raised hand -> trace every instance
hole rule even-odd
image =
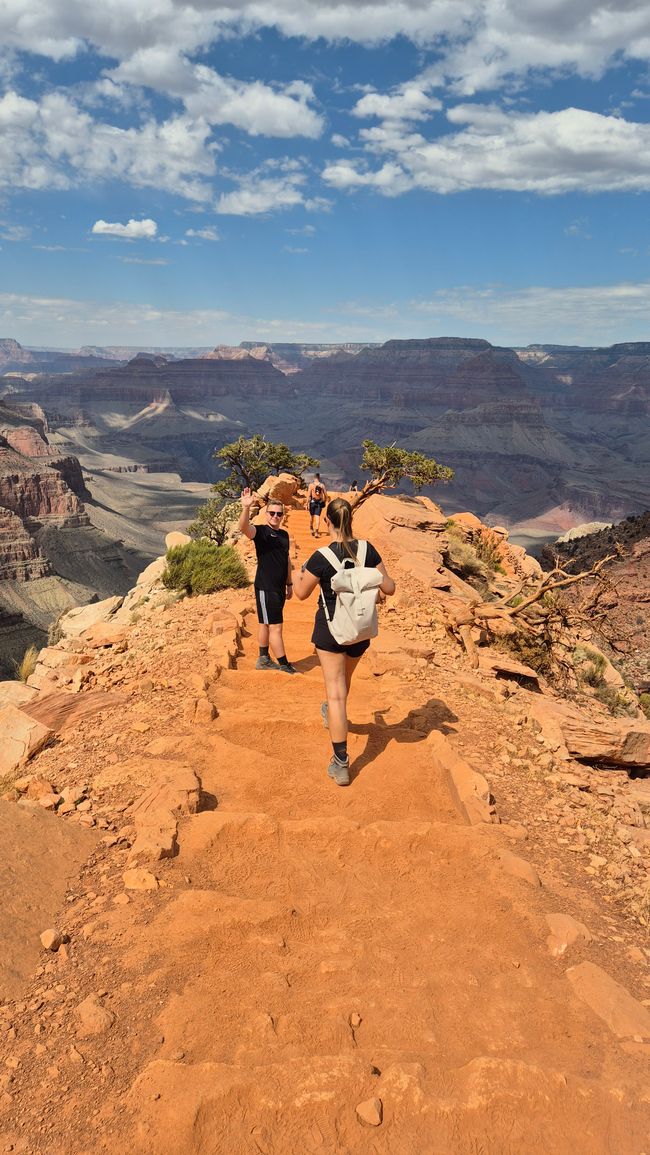
[[[243,509],[250,509],[255,499],[250,489],[251,488],[246,487],[242,492],[240,500]]]

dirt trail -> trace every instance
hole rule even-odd
[[[552,894],[506,872],[500,854],[513,846],[498,826],[468,827],[454,806],[444,777],[432,769],[429,732],[454,730],[443,683],[434,693],[395,674],[373,675],[369,661],[360,664],[350,703],[352,783],[342,790],[324,773],[331,749],[319,715],[323,682],[309,640],[316,601],[287,605],[285,646],[300,675],[254,671],[257,651],[253,619],[235,668],[222,673],[213,691],[220,717],[198,737],[181,730],[168,741],[169,756],[192,760],[213,807],[185,821],[180,832],[180,855],[166,864],[156,893],[132,893],[129,905],[103,905],[85,917],[84,981],[108,990],[112,1023],[96,1036],[57,1044],[81,1052],[81,1064],[32,1085],[42,1122],[27,1142],[24,1129],[8,1132],[15,1152],[75,1155],[130,1150],[136,1155],[297,1155],[312,1153],[395,1155],[647,1155],[650,1149],[646,1043],[616,1038],[571,988],[565,969],[593,956],[590,944],[575,944],[568,961],[548,954],[545,914],[561,909]],[[303,511],[294,511],[288,527],[303,561],[315,548]],[[363,1120],[355,1108],[369,1100],[378,1126]]]

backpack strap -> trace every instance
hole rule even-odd
[[[357,563],[364,568],[366,564],[367,548],[368,544],[366,540],[360,539],[357,544]]]
[[[331,564],[336,571],[340,571],[345,568],[342,562],[337,557],[333,550],[329,546],[319,547],[318,552],[322,554],[325,559]]]

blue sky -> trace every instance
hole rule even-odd
[[[0,333],[30,345],[210,345],[248,340],[379,341],[392,337],[479,336],[504,345],[543,342],[598,344],[650,338],[650,9],[644,0],[402,0],[319,4],[314,0],[231,0],[227,8],[205,0],[106,0],[100,5],[71,0],[6,0],[0,18],[0,220]]]

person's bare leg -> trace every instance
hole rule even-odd
[[[332,743],[346,743],[348,730],[346,708],[347,702],[347,686],[345,672],[345,665],[346,659],[344,654],[329,652],[317,649],[317,653],[323,674],[328,705],[328,727]]]
[[[353,674],[362,656],[356,657],[350,657],[346,655],[345,662],[345,675],[347,690],[349,695],[350,688]]]
[[[282,623],[270,625],[267,628],[269,639],[268,643],[276,658],[284,657],[285,651],[282,630]]]
[[[258,644],[260,648],[269,648],[269,626],[263,623],[258,623]]]

